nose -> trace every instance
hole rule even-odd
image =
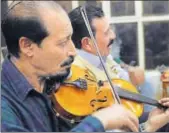
[[[71,56],[75,57],[77,53],[76,50],[75,46],[72,40],[70,40],[70,46],[69,44],[70,48],[69,46],[68,56]]]

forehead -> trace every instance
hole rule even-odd
[[[104,32],[109,29],[110,25],[109,20],[107,17],[103,17],[99,18],[95,18],[92,20],[92,24],[96,30],[97,31],[103,31]]]
[[[49,11],[44,11],[46,12],[42,14],[42,18],[45,26],[50,35],[57,35],[57,37],[61,36],[65,34],[69,34],[72,33],[72,28],[71,23],[66,12],[61,10],[56,12],[57,11],[52,11],[53,10]]]

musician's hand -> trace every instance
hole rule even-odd
[[[157,108],[154,109],[150,112],[149,117],[146,123],[146,131],[149,132],[154,132],[165,125],[169,122],[169,108],[166,110],[165,111],[161,109]],[[162,98],[164,99],[159,100],[159,104],[160,103],[165,106],[169,107],[169,98]]]
[[[163,99],[159,100],[159,104],[160,103],[165,106],[169,107],[169,97],[165,97],[167,98],[161,98]]]
[[[138,128],[139,124],[138,119],[133,113],[121,105],[120,105],[115,104],[110,107],[105,108],[100,110],[96,112],[91,116],[93,116],[97,118],[101,121],[104,126],[105,130],[118,129],[124,130],[125,129],[129,129],[129,130],[134,132],[138,132]]]
[[[145,79],[144,70],[139,67],[134,67],[130,66],[128,70],[131,82],[136,86],[141,85],[144,81]]]

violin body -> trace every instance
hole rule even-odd
[[[71,69],[72,71],[72,75],[68,80],[64,81],[69,83],[76,80],[81,79],[85,79],[83,80],[87,82],[86,87],[82,88],[77,87],[73,85],[67,84],[65,84],[61,85],[57,92],[55,92],[52,98],[54,101],[54,108],[58,116],[62,117],[63,118],[72,122],[77,122],[81,120],[84,117],[91,114],[95,111],[99,109],[107,107],[115,103],[115,101],[113,97],[108,83],[104,82],[104,86],[99,86],[94,76],[89,70],[85,70],[77,66],[73,65],[72,65]],[[121,99],[122,104],[127,108],[131,110],[135,115],[139,117],[142,114],[143,110],[143,104],[136,102],[135,102],[131,100]],[[113,79],[112,81],[114,85],[123,89],[130,91],[134,93],[138,93],[137,89],[131,84],[128,82],[124,80],[118,79]]]
[[[121,93],[121,91],[125,90],[134,94],[139,94],[139,93],[136,87],[127,81],[122,79],[113,79],[112,81],[114,86],[117,91],[119,96],[120,96],[121,100],[121,104],[125,106],[125,107],[131,111],[138,117],[140,117],[142,115],[144,106],[142,103],[134,101],[135,100],[130,100],[120,95]],[[112,97],[112,95],[109,89],[110,89],[110,87],[108,83],[109,82],[105,82],[103,87],[100,88],[100,89],[105,91],[103,91],[104,93],[107,92],[107,94],[108,98]],[[114,97],[112,100],[114,105],[115,101],[114,103]]]
[[[61,85],[58,91],[54,94],[57,102],[62,106],[64,110],[74,115],[79,116],[85,116],[91,114],[94,110],[94,109],[90,104],[91,101],[97,98],[96,95],[97,87],[97,83],[86,79],[86,75],[88,75],[89,76],[86,71],[81,71],[81,69],[75,66],[72,66],[72,76],[66,81],[72,81],[76,80],[80,78],[88,80],[87,81],[87,87],[90,87],[85,90],[78,88],[74,86],[68,85]],[[76,74],[74,73],[75,71],[76,73]]]

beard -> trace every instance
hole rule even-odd
[[[44,93],[48,94],[49,95],[53,92],[54,92],[59,88],[60,84],[61,84],[66,80],[69,75],[71,70],[69,69],[71,68],[67,68],[65,72],[59,73],[55,74],[57,75],[51,76],[45,79],[44,87],[43,92]]]
[[[62,67],[71,66],[69,67],[67,68],[63,71],[58,72],[54,74],[47,75],[42,77],[42,79],[47,80],[53,80],[58,83],[60,83],[64,81],[66,79],[70,72],[71,67],[72,62],[73,64],[74,58],[73,56],[69,56],[67,60],[63,61],[60,65],[61,69]]]
[[[51,75],[45,78],[47,79],[44,80],[49,81],[53,82],[51,81],[53,81],[57,83],[61,83],[64,82],[64,79],[65,81],[70,73],[70,68],[65,68],[67,69],[63,72],[58,72],[57,74],[53,75]]]
[[[42,82],[43,80],[44,82],[44,90],[43,92],[49,93],[50,90],[55,90],[56,88],[56,84],[60,84],[64,82],[69,76],[71,71],[71,67],[66,68],[64,71],[61,72],[57,72],[56,74],[51,75],[47,75],[40,78]],[[69,58],[62,63],[61,64],[60,66],[62,67],[69,66],[73,63],[74,59],[74,58],[73,56],[69,56]]]

